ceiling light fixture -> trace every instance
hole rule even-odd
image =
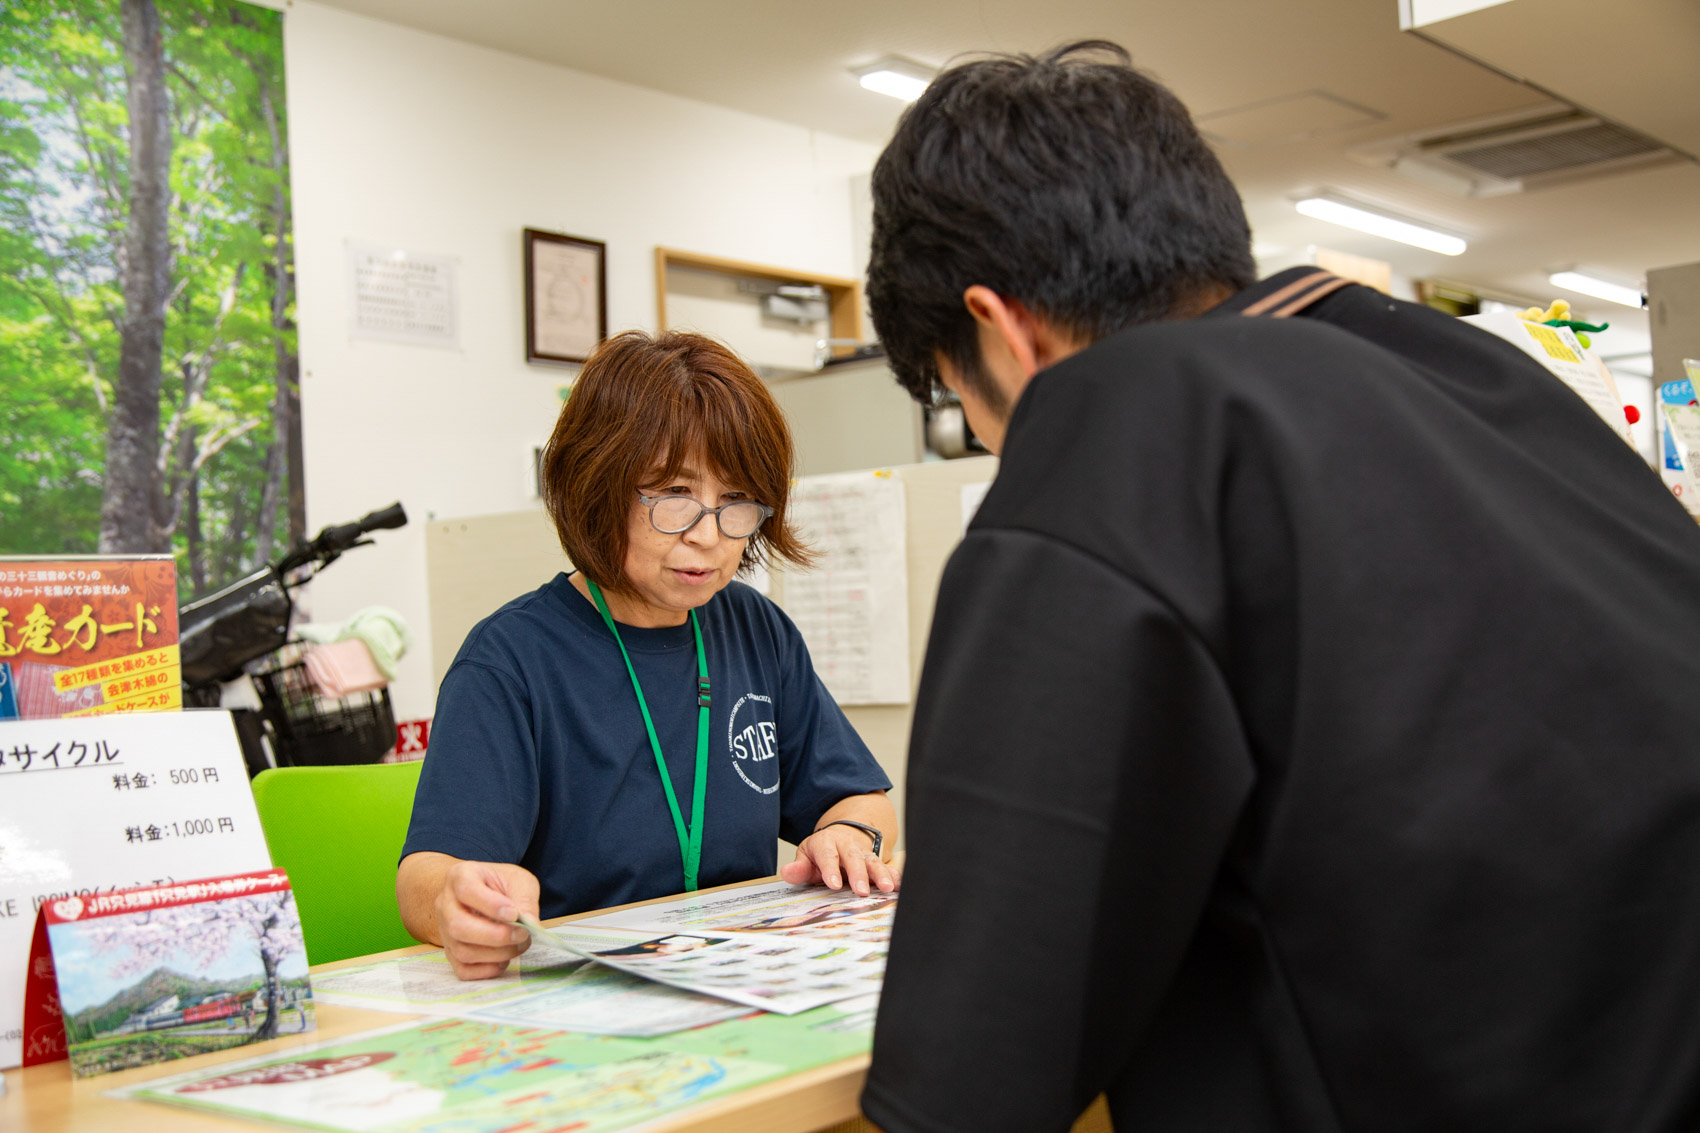
[[[1548,277],[1548,282],[1554,286],[1637,309],[1644,308],[1644,296],[1640,288],[1626,285],[1601,278],[1575,270],[1553,272]]]
[[[1294,206],[1301,214],[1355,230],[1450,256],[1461,254],[1467,247],[1467,242],[1461,237],[1370,207],[1329,195],[1316,195],[1297,200]]]
[[[863,88],[907,102],[915,102],[930,83],[936,72],[931,68],[898,56],[889,56],[863,67],[851,68]]]

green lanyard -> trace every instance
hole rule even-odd
[[[638,677],[598,585],[587,578],[587,586],[603,619],[612,633],[621,653],[637,699],[676,831],[683,865],[684,889],[694,892],[698,887],[705,803],[707,754],[710,722],[710,685],[701,630],[694,609],[689,614],[695,639],[698,674],[699,709],[691,821],[688,829],[682,816],[668,769]]]

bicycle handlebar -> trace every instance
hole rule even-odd
[[[313,562],[328,564],[345,551],[359,543],[363,536],[374,530],[400,528],[408,522],[403,505],[398,502],[385,508],[373,511],[354,522],[326,527],[311,541],[290,552],[276,566],[277,572],[282,575]]]
[[[289,573],[310,564],[327,565],[353,546],[360,545],[368,531],[403,527],[408,521],[402,505],[398,502],[351,523],[326,527],[311,541],[297,546],[272,566],[265,567],[217,593],[184,606],[179,613],[179,643],[183,675],[189,686],[203,686],[239,675],[242,666],[284,643],[293,611]]]

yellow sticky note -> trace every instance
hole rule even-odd
[[[1525,329],[1542,347],[1552,358],[1571,363],[1580,363],[1580,359],[1554,328],[1536,323],[1524,323]]]

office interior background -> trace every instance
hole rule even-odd
[[[1552,274],[1575,270],[1640,293],[1650,270],[1700,261],[1700,16],[1689,3],[1624,0],[1606,12],[1571,0],[1218,0],[1186,5],[1149,0],[871,0],[860,5],[734,0],[298,0],[270,6],[282,11],[306,531],[401,500],[414,518],[312,585],[311,618],[331,622],[378,601],[400,610],[416,635],[391,690],[398,720],[429,717],[447,645],[432,629],[427,538],[471,518],[532,512],[547,544],[533,470],[574,368],[526,361],[521,231],[531,227],[605,242],[607,327],[656,328],[661,297],[670,323],[722,336],[779,386],[812,382],[829,321],[776,318],[727,275],[659,267],[657,248],[852,281],[865,269],[870,223],[869,174],[905,103],[862,86],[858,73],[892,56],[921,75],[971,51],[1036,52],[1080,37],[1113,39],[1184,99],[1242,191],[1264,273],[1332,254],[1374,261],[1394,296],[1522,306],[1567,298],[1581,319],[1612,324],[1594,343],[1643,417],[1635,438],[1650,461],[1656,376],[1648,311],[1556,287]],[[453,342],[432,346],[370,340],[350,333],[351,253],[362,246],[405,250],[453,263],[457,306]],[[1299,212],[1304,199],[1358,206],[1462,239],[1457,254],[1390,241]],[[888,461],[884,449],[814,439],[824,431],[881,427],[878,417],[798,421],[804,471],[825,471],[808,446],[832,443]],[[491,586],[485,610],[514,596]]]

